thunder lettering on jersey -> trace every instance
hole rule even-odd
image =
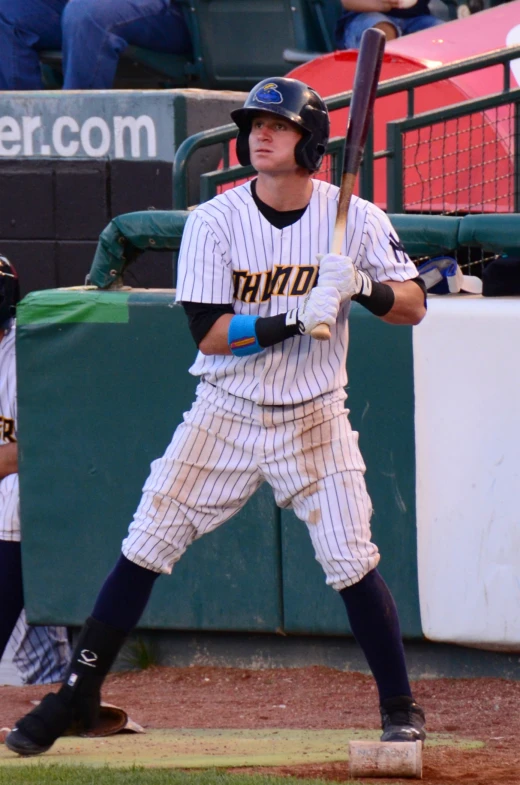
[[[299,306],[316,281],[319,270],[316,255],[327,253],[331,244],[337,209],[338,187],[313,179],[313,192],[307,209],[298,221],[282,229],[277,229],[260,213],[253,199],[249,183],[234,188],[201,205],[190,214],[184,230],[179,259],[177,290],[177,301],[223,304],[232,304],[236,313],[264,317],[284,313]],[[206,355],[199,352],[190,372],[231,393],[263,405],[296,404],[345,387],[347,382],[346,366],[349,302],[342,304],[337,322],[331,330],[331,340],[327,342],[316,341],[309,336],[296,336],[248,357]],[[346,240],[342,250],[375,281],[403,281],[417,276],[416,268],[406,255],[387,216],[373,204],[352,196],[349,212]]]
[[[17,404],[16,381],[15,340],[15,328],[13,327],[3,338],[0,342],[0,445],[16,442],[17,438]],[[0,539],[11,541],[20,541],[19,497],[18,474],[11,474],[0,480]]]
[[[305,296],[312,288],[317,278],[319,268],[318,264],[305,266],[293,265],[276,265],[274,269],[261,273],[252,273],[247,270],[238,270],[233,272],[233,293],[234,299],[244,302],[265,302],[276,296]]]

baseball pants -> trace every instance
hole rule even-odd
[[[232,395],[208,383],[200,382],[193,407],[185,415],[164,455],[153,462],[140,502],[122,549],[125,556],[136,564],[156,572],[168,573],[193,541],[214,530],[238,512],[265,480],[271,485],[278,507],[292,509],[307,526],[316,556],[326,575],[326,582],[338,591],[356,583],[377,566],[380,556],[376,545],[371,542],[370,522],[372,507],[364,479],[365,466],[358,447],[358,435],[350,428],[343,390],[321,396],[309,402],[292,406],[259,406],[252,402]]]
[[[25,611],[22,611],[11,636],[11,642],[13,650],[13,661],[25,685],[57,683],[62,681],[68,666],[71,653],[66,627],[60,626],[34,626],[27,623]]]

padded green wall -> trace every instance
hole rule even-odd
[[[182,308],[173,304],[173,294],[146,294],[41,292],[28,297],[19,307],[17,338],[19,392],[20,485],[26,603],[29,619],[34,623],[55,622],[81,624],[90,611],[103,579],[116,561],[151,461],[165,450],[174,429],[193,399],[196,380],[187,373],[195,353]],[[277,511],[268,488],[262,488],[239,515],[219,530],[193,545],[170,577],[160,577],[142,625],[153,628],[191,628],[272,631],[281,626],[280,565]]]
[[[105,292],[59,290],[33,293],[19,305],[17,336],[21,505],[26,602],[29,619],[35,623],[81,624],[89,613],[102,582],[116,560],[152,460],[164,450],[175,427],[193,399],[196,382],[187,372],[196,352],[181,308],[174,304],[173,293]],[[341,634],[348,631],[341,599],[327,586],[313,554],[305,528],[289,511],[280,514],[266,485],[231,522],[192,545],[170,576],[160,578],[142,621],[143,628],[272,631]],[[360,444],[368,467],[367,480],[374,504],[374,536],[383,553],[382,571],[396,595],[406,636],[420,635],[416,567],[415,522],[415,484],[411,328],[391,327],[354,306],[351,321],[349,404],[353,426],[361,432]]]

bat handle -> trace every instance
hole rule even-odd
[[[327,324],[322,323],[317,325],[311,332],[311,337],[317,340],[326,341],[330,340],[331,336],[330,329]]]

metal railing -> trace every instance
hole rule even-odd
[[[173,196],[176,209],[186,209],[188,205],[187,171],[190,158],[195,152],[203,147],[222,144],[222,167],[218,172],[202,175],[204,199],[210,198],[216,191],[217,186],[234,183],[252,176],[253,170],[238,166],[230,166],[230,145],[238,131],[233,123],[195,134],[182,142],[175,155],[173,177]],[[383,81],[378,87],[377,98],[407,92],[407,107],[406,120],[416,117],[415,112],[416,90],[421,87],[478,70],[501,65],[503,70],[502,92],[496,95],[516,94],[516,90],[511,91],[510,80],[510,61],[520,56],[520,45],[496,50],[462,61]],[[394,151],[389,149],[374,151],[373,133],[369,133],[365,149],[364,161],[361,168],[359,182],[359,194],[365,198],[373,200],[374,186],[374,162],[382,158],[392,158]],[[352,91],[332,95],[324,100],[330,112],[350,106]],[[331,155],[334,162],[331,169],[336,185],[340,182],[341,166],[338,162],[338,137],[329,142],[327,153]],[[437,111],[446,113],[452,106]]]

